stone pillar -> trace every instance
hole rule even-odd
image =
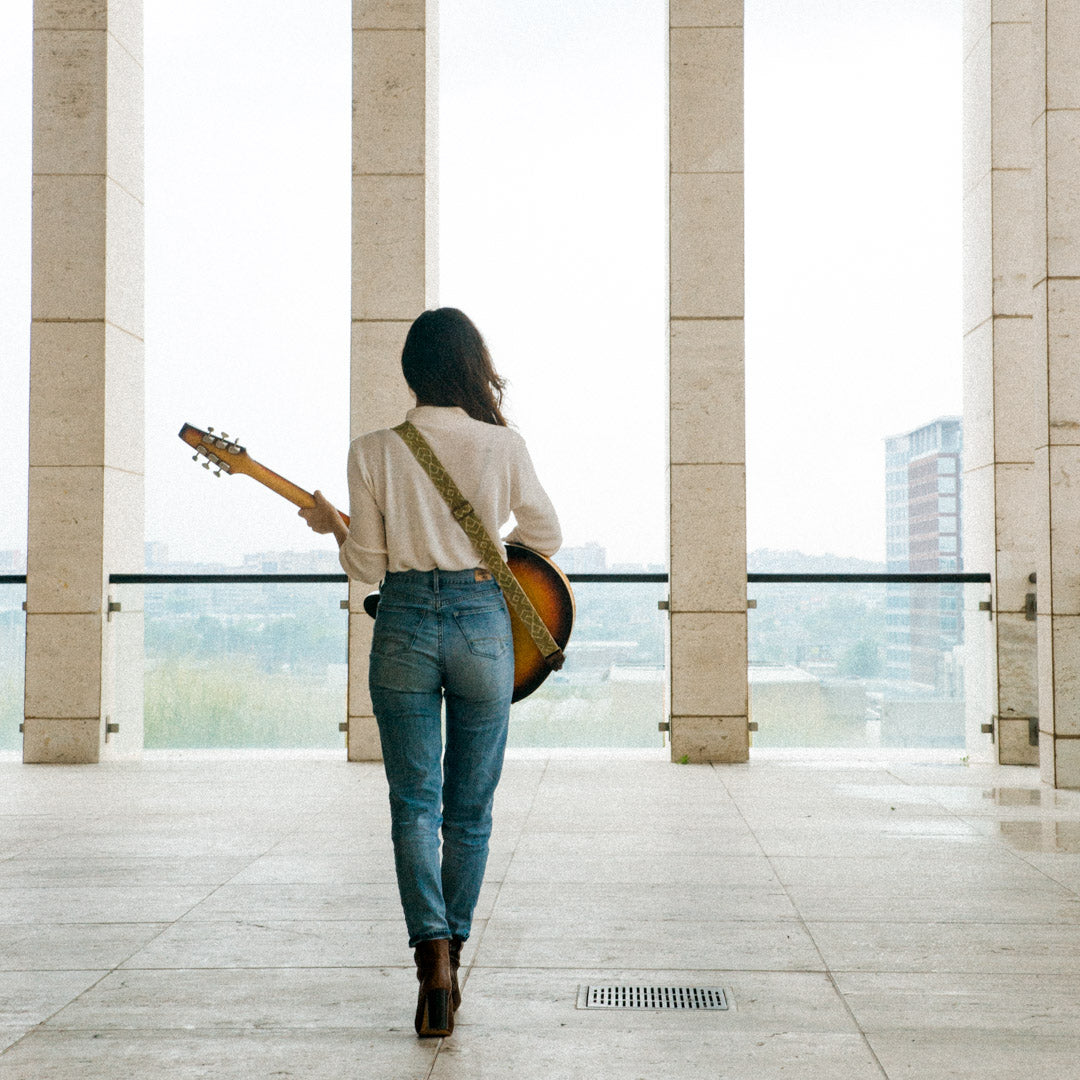
[[[1080,473],[1080,67],[1076,60],[1080,46],[1080,5],[1071,0],[1033,0],[1036,104],[1034,110],[1035,229],[1033,278],[1035,353],[1038,367],[1036,469],[1038,495],[1037,522],[1040,763],[1043,779],[1057,787],[1080,788]]]
[[[964,387],[964,549],[967,569],[991,571],[993,578],[988,659],[973,654],[986,643],[970,621],[986,617],[974,611],[967,612],[968,652],[966,656],[969,751],[980,749],[980,724],[994,722],[998,761],[1003,764],[1037,764],[1040,749],[1030,735],[1038,710],[1036,628],[1025,601],[1036,589],[1029,576],[1035,571],[1034,449],[1036,442],[1034,346],[1031,289],[1033,207],[1031,117],[1033,99],[1032,38],[1029,0],[966,0],[964,36],[964,212],[965,216]]]
[[[107,618],[107,581],[109,570],[139,571],[143,564],[143,296],[142,0],[105,0],[89,5],[37,0],[34,6],[32,298],[28,558],[24,755],[26,762],[94,762],[114,748],[133,753],[142,748],[139,703],[107,745],[105,727],[112,693],[109,656],[121,615]],[[141,646],[141,613],[122,632]]]
[[[423,309],[436,303],[435,155],[437,80],[436,0],[353,0],[353,135],[351,436],[399,423],[412,401],[401,375],[400,356],[408,326]],[[349,760],[378,760],[382,754],[367,685],[367,669],[372,623],[361,607],[368,586],[350,587],[348,754]]]
[[[743,5],[741,0],[670,0],[670,733],[673,760],[739,762],[748,758],[748,731],[744,382],[743,129]]]

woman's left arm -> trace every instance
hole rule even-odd
[[[557,513],[546,491],[538,479],[529,452],[523,442],[519,445],[519,453],[514,465],[511,489],[511,509],[516,520],[516,526],[504,540],[523,545],[549,556],[554,554],[562,544],[562,535]]]
[[[312,530],[319,534],[333,534],[339,546],[343,545],[348,535],[348,528],[337,510],[318,489],[313,492],[316,503],[315,507],[300,510],[299,514],[307,523]]]
[[[314,507],[300,510],[299,514],[317,534],[334,534],[339,547],[339,560],[348,577],[367,583],[379,582],[385,574],[388,565],[384,522],[373,495],[364,480],[354,454],[350,451],[347,471],[350,491],[350,525],[346,525],[341,515],[319,490],[313,493],[316,503]]]

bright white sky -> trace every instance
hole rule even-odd
[[[749,0],[746,19],[748,500],[750,545],[882,559],[884,545],[883,438],[960,409],[960,0]],[[147,388],[147,538],[167,542],[173,559],[237,561],[243,552],[317,545],[288,505],[244,478],[213,480],[191,463],[175,435],[183,420],[239,434],[253,456],[305,487],[321,486],[344,506],[348,400],[350,4],[345,0],[149,0],[146,4]],[[664,562],[666,527],[666,6],[659,0],[583,0],[572,5],[537,5],[534,0],[442,0],[440,16],[440,302],[462,307],[476,318],[510,387],[509,407],[561,512],[568,543],[601,542],[614,562]],[[0,5],[0,406],[7,438],[0,441],[0,549],[24,547],[29,296],[30,0]]]

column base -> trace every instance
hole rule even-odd
[[[24,722],[23,749],[23,762],[27,764],[44,763],[67,764],[95,764],[99,762],[101,741],[101,718],[26,718]]]
[[[1053,785],[1059,789],[1080,789],[1080,737],[1055,737],[1043,734],[1043,738],[1053,742]]]
[[[748,721],[746,716],[673,716],[670,721],[671,758],[673,762],[688,763],[746,763],[749,757]]]
[[[1033,719],[1037,723],[1037,718],[998,716],[997,721],[998,753],[998,763],[1002,765],[1014,765],[1037,766],[1039,762],[1039,741],[1037,733],[1034,743],[1031,737]]]
[[[353,762],[382,762],[381,744],[377,722],[374,716],[350,716],[348,721],[347,752],[347,760]]]

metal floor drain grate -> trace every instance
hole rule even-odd
[[[727,1010],[729,1006],[725,991],[717,987],[663,986],[634,985],[592,985],[582,988],[585,994],[579,994],[579,1007],[594,1009],[683,1010]]]

